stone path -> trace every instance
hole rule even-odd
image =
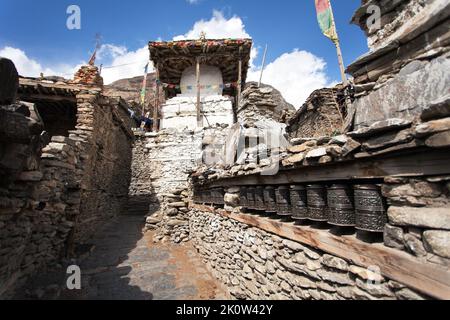
[[[152,234],[148,233],[144,236],[141,231],[144,223],[142,216],[122,216],[112,223],[101,232],[92,241],[95,247],[93,253],[81,263],[82,277],[82,289],[78,291],[60,290],[56,298],[60,299],[133,300],[197,300],[228,299],[227,295],[220,285],[207,270],[193,247],[188,243],[181,245],[165,245],[153,244]],[[47,275],[48,279],[57,279],[58,275],[53,276]]]

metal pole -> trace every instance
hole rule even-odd
[[[258,87],[260,87],[262,82],[263,74],[265,66],[267,50],[268,49],[268,45],[266,44],[264,53],[263,58],[261,71]]]
[[[159,66],[159,62],[156,66],[156,84],[157,82],[155,93],[155,101],[153,115],[153,119],[154,123],[153,124],[153,128],[154,132],[157,132],[158,130],[158,116],[160,97],[160,81]]]

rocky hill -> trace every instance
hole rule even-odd
[[[109,95],[120,96],[130,104],[133,108],[137,108],[140,103],[140,93],[142,88],[143,76],[134,77],[126,79],[122,79],[114,82],[109,85],[104,86],[105,94]],[[155,82],[156,78],[155,73],[149,73],[147,80],[147,89],[146,100],[148,104],[153,105],[155,97]]]

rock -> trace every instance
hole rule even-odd
[[[405,249],[404,242],[404,233],[402,228],[392,226],[392,225],[387,224],[385,227],[384,234],[384,244],[388,247],[395,248],[401,250]]]
[[[444,258],[450,259],[450,232],[446,231],[425,231],[423,235],[424,241],[426,248],[434,254]]]
[[[30,171],[28,172],[22,172],[19,177],[18,180],[21,181],[30,182],[34,182],[41,181],[43,177],[43,173],[39,171]]]
[[[172,203],[169,203],[168,206],[174,208],[179,208],[186,207],[186,203],[184,202],[176,202]]]
[[[151,225],[155,225],[161,222],[161,219],[151,217],[147,217],[146,219],[146,223]]]
[[[391,206],[388,211],[389,220],[391,224],[399,226],[413,226],[425,228],[438,229],[450,230],[450,208],[421,208],[403,207],[399,207]]]
[[[348,263],[344,260],[340,258],[325,254],[322,258],[322,264],[331,268],[337,269],[343,271],[347,271],[348,269]]]
[[[323,147],[321,147],[308,152],[306,155],[306,159],[319,158],[327,155],[327,148]]]
[[[425,142],[426,146],[433,148],[442,148],[450,146],[450,131],[446,131],[446,132],[439,133],[428,138]]]
[[[397,145],[411,142],[413,139],[412,129],[407,129],[399,132],[393,132],[385,134],[381,136],[370,139],[362,145],[363,150],[373,150],[385,148]]]
[[[333,158],[329,156],[324,156],[320,158],[319,161],[320,164],[325,164],[333,162]]]
[[[346,143],[343,147],[342,149],[343,151],[342,156],[345,157],[357,151],[361,146],[362,145],[358,142],[350,138],[349,138]]]
[[[418,257],[422,257],[426,256],[427,253],[421,240],[417,239],[418,238],[413,235],[407,234],[404,237],[405,245],[409,252],[413,254]]]
[[[301,163],[305,159],[305,155],[304,153],[300,153],[286,159],[282,161],[283,166],[287,167],[293,165]]]
[[[348,133],[349,136],[353,138],[364,138],[369,137],[393,130],[397,130],[402,129],[411,125],[412,121],[409,120],[393,118],[393,119],[384,120],[373,123],[372,125],[366,128],[363,128],[353,132]]]
[[[348,136],[344,135],[338,135],[340,136],[336,136],[331,139],[330,144],[334,144],[337,145],[342,146],[346,144],[348,140]]]
[[[180,220],[176,219],[172,219],[174,220],[170,220],[165,224],[170,227],[174,227],[186,225],[189,224],[185,221]]]
[[[430,120],[437,119],[450,116],[450,95],[447,95],[443,97],[432,102],[428,105],[424,107],[421,115],[421,119],[424,121],[428,121]]]
[[[19,85],[19,76],[16,68],[14,64],[11,60],[4,58],[0,57],[0,105],[7,105],[12,104],[16,101],[16,96]]]
[[[328,154],[335,158],[339,158],[342,155],[343,151],[342,147],[333,145],[327,147],[327,154]]]
[[[425,300],[425,298],[417,293],[416,293],[411,290],[407,288],[405,288],[398,291],[395,294],[398,299],[403,300],[416,300],[414,301],[421,300]]]
[[[283,240],[283,245],[287,247],[293,251],[296,252],[302,251],[304,247],[304,246],[296,242],[289,240]]]
[[[170,208],[172,209],[168,209],[166,212],[167,216],[172,217],[178,215],[179,211],[175,208]]]
[[[227,193],[224,198],[225,204],[232,207],[238,207],[240,202],[240,195],[238,194],[233,194]]]
[[[303,143],[305,144],[299,145],[288,147],[288,151],[291,153],[301,153],[307,151],[311,149],[312,148],[308,146],[307,143]]]
[[[380,274],[374,272],[366,268],[362,268],[357,266],[350,266],[349,268],[349,272],[355,275],[364,280],[377,283],[383,282],[385,280],[383,276]]]
[[[343,285],[352,285],[355,283],[348,277],[347,273],[330,272],[323,269],[317,270],[317,274],[321,277],[320,278],[329,282],[338,284]]]
[[[428,136],[435,133],[438,133],[450,130],[450,117],[446,118],[431,121],[418,125],[415,129],[415,135],[418,137],[423,137]]]
[[[450,86],[450,79],[447,72],[450,68],[450,60],[443,57],[433,60],[425,65],[423,69],[414,73],[401,76],[397,75],[384,86],[377,90],[372,91],[366,96],[356,99],[353,104],[357,111],[355,118],[355,127],[360,128],[385,119],[399,117],[411,120],[420,115],[423,107],[448,94],[448,89]]]

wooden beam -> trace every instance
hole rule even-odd
[[[50,95],[43,94],[21,93],[19,91],[18,95],[19,99],[24,101],[35,102],[43,101],[58,102],[65,102],[76,103],[77,101],[75,96],[64,96],[56,95],[48,94]]]
[[[236,106],[236,110],[238,110],[240,105],[240,101],[242,89],[242,47],[240,47],[239,50],[238,72],[238,82],[237,87]],[[235,112],[235,122],[237,122],[237,112]]]
[[[157,83],[155,91],[155,100],[153,114],[153,129],[154,133],[159,131],[158,120],[159,116],[158,115],[159,111],[160,99],[160,73],[159,69],[160,65],[161,64],[157,63],[156,68],[156,83]]]
[[[201,90],[200,86],[201,82],[200,77],[201,77],[200,66],[200,57],[196,57],[196,73],[197,93],[197,101],[196,105],[197,113],[197,127],[202,129],[203,125],[203,117],[201,109]]]
[[[382,244],[372,244],[361,241],[354,236],[335,236],[327,230],[314,229],[307,226],[297,226],[292,223],[285,223],[278,220],[246,214],[238,214],[227,211],[206,206],[190,204],[192,208],[205,212],[218,213],[225,217],[279,236],[284,238],[304,244],[342,258],[359,266],[367,268],[374,266],[379,266],[384,276],[437,299],[450,299],[450,272],[443,267],[433,264],[424,262],[404,252],[386,247]]]
[[[375,179],[382,179],[387,176],[415,177],[422,176],[445,175],[450,174],[450,148],[444,149],[417,148],[398,154],[384,155],[371,158],[365,158],[343,162],[339,162],[322,165],[314,165],[282,170],[277,175],[271,176],[252,175],[229,178],[211,182],[208,186],[212,187],[248,185],[271,185],[294,184],[302,184],[314,182],[324,182]]]

